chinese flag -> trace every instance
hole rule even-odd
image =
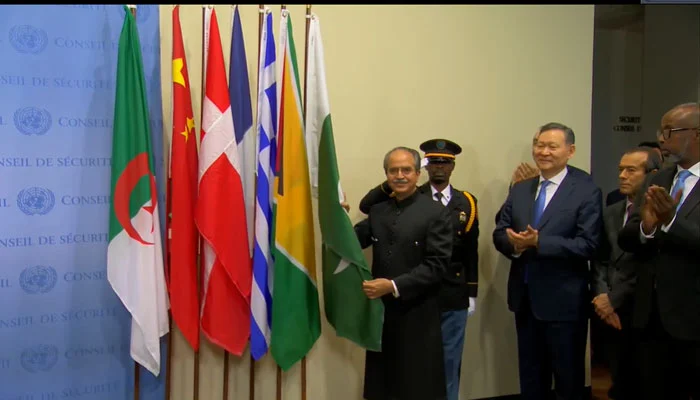
[[[189,80],[179,17],[179,5],[173,8],[172,89],[173,106],[172,111],[172,132],[170,162],[167,198],[168,226],[168,263],[169,267],[168,284],[173,319],[193,349],[198,352],[199,344],[199,302],[197,284],[197,258],[199,237],[194,218],[198,183],[198,166],[197,143],[194,123]]]

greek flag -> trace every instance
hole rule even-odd
[[[253,264],[253,279],[251,295],[251,354],[257,361],[267,353],[271,336],[273,264],[271,252],[271,244],[273,212],[272,208],[276,153],[277,112],[278,108],[277,101],[275,50],[272,15],[270,9],[265,8],[265,22],[262,30],[260,46],[260,57],[258,73],[258,92],[257,133],[258,150],[257,163],[257,186],[255,204],[255,226]]]

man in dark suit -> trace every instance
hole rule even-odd
[[[518,346],[521,398],[529,400],[540,400],[549,398],[552,374],[555,378],[556,399],[581,400],[584,394],[586,340],[590,298],[588,261],[594,258],[601,240],[602,220],[602,193],[589,178],[584,178],[570,172],[567,163],[575,151],[575,136],[570,127],[557,123],[549,123],[541,127],[533,146],[533,157],[540,171],[540,176],[517,183],[512,187],[493,235],[493,241],[498,251],[512,260],[508,284],[508,305],[515,315]]]
[[[475,312],[478,287],[478,247],[479,225],[476,196],[466,191],[461,191],[450,185],[450,178],[455,166],[455,157],[463,151],[457,143],[444,139],[433,139],[423,142],[420,147],[425,153],[426,167],[430,180],[416,189],[423,195],[444,206],[449,210],[452,223],[453,249],[450,264],[443,278],[439,296],[441,315],[441,325],[447,392],[447,400],[458,400],[461,367],[467,318]],[[388,180],[369,191],[362,199],[359,208],[368,215],[373,205],[391,200],[393,193]]]
[[[626,199],[629,197],[620,192],[622,191],[618,188],[607,194],[605,204],[607,206]],[[662,163],[664,162],[664,156],[659,143],[651,141],[643,141],[636,146],[641,147],[647,147],[654,150],[658,155]]]
[[[508,190],[512,189],[512,186],[521,181],[540,176],[540,171],[536,167],[534,168],[528,163],[521,163],[514,171]],[[571,174],[584,179],[588,179],[592,181],[592,176],[583,170],[571,165],[567,165],[568,170]],[[505,202],[504,202],[495,215],[495,224],[498,224]]]
[[[600,257],[592,264],[593,280],[592,288],[595,296],[593,302],[596,313],[606,325],[602,333],[606,346],[612,381],[612,386],[609,393],[614,400],[638,400],[638,381],[635,340],[631,322],[634,303],[634,291],[636,283],[636,266],[639,262],[633,254],[622,251],[617,244],[618,234],[631,214],[635,197],[641,189],[647,175],[661,168],[660,152],[655,151],[648,147],[637,147],[624,152],[619,164],[619,184],[620,192],[627,197],[625,201],[615,203],[606,207],[603,213],[604,225],[606,236],[601,245]]]
[[[633,324],[641,330],[639,349],[641,376],[641,399],[688,399],[688,394],[694,399],[700,399],[700,188],[698,182],[700,175],[700,104],[688,103],[674,107],[661,118],[661,130],[664,141],[662,145],[675,165],[649,177],[635,203],[635,210],[618,237],[619,247],[649,261],[639,267]]]

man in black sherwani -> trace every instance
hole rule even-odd
[[[441,329],[441,317],[438,299],[441,279],[451,260],[453,236],[449,210],[418,192],[416,184],[420,173],[420,155],[416,150],[399,146],[386,154],[384,161],[384,168],[389,185],[396,196],[371,208],[368,218],[354,226],[362,248],[373,246],[373,259],[372,272],[375,279],[363,283],[363,290],[370,299],[381,298],[385,306],[385,311],[381,352],[368,351],[366,356],[364,398],[368,400],[442,400],[446,398]]]

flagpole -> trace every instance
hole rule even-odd
[[[303,100],[302,111],[303,115],[302,116],[303,120],[302,125],[305,121],[306,111],[307,87],[308,59],[308,48],[310,25],[312,4],[306,4],[305,27],[305,47],[304,70]],[[301,361],[301,400],[306,400],[306,385],[307,381],[306,360],[306,356],[304,356]]]
[[[276,386],[277,390],[276,397],[277,400],[281,400],[282,398],[282,372],[281,368],[278,363],[277,366],[277,379]],[[285,4],[281,4],[281,12],[282,12],[287,9]],[[284,61],[282,60],[276,60],[276,62],[282,62],[282,65],[284,65]],[[282,84],[282,82],[278,82],[278,84]],[[278,102],[282,100],[278,99]],[[273,306],[274,308],[274,303]]]
[[[171,158],[169,158],[167,167],[166,188],[166,224],[165,231],[166,233],[165,248],[166,282],[168,283],[168,293],[169,295],[171,270],[171,258],[170,254],[171,243],[170,224],[171,214],[169,209],[171,201]],[[173,353],[172,348],[173,325],[172,316],[172,311],[170,307],[168,307],[168,321],[169,331],[167,344],[168,356],[166,369],[165,392],[165,400],[170,400],[170,388],[172,363],[171,362]],[[172,118],[172,110],[173,108],[171,103],[171,120]],[[179,6],[179,4],[175,4],[174,8]],[[172,69],[170,82],[172,82]],[[172,139],[170,145],[172,149]],[[169,155],[172,156],[172,150]]]
[[[172,312],[170,308],[168,310],[168,321],[169,331],[167,343],[167,347],[168,353],[166,365],[165,392],[165,400],[170,400],[170,384],[171,380],[172,358],[174,353],[172,349],[173,324],[172,317]],[[167,244],[165,253],[166,253],[168,276],[168,280],[169,282],[170,270],[171,269],[170,262],[171,259],[169,255],[170,239],[170,235],[168,230],[166,227],[166,236]],[[166,219],[170,217],[167,214]],[[170,182],[168,182],[169,187]]]
[[[229,353],[224,348],[224,356],[223,379],[223,395],[222,400],[228,400],[229,384]],[[216,6],[214,5],[209,6],[213,9]],[[207,90],[204,87],[203,90]],[[211,31],[209,33],[211,36]],[[230,62],[229,67],[230,69]],[[228,87],[227,90],[228,93]],[[218,21],[218,16],[217,19]]]
[[[228,351],[224,350],[224,366],[223,371],[224,375],[223,390],[223,400],[227,400],[228,398],[228,388],[229,384],[228,380],[229,370],[229,355]]]
[[[202,67],[201,82],[200,117],[200,131],[201,129],[201,120],[203,109],[204,98],[206,94],[205,78],[206,70],[206,46],[207,44],[205,39],[206,27],[206,9],[210,6],[206,5],[202,5],[202,34],[202,59],[201,63]],[[199,356],[199,352],[195,352],[194,367],[194,398],[197,400],[199,396],[199,373],[200,367]],[[199,263],[198,267],[200,273],[199,278],[200,282],[203,284],[204,280],[202,278],[202,267],[204,264],[204,255],[202,251],[202,246],[201,235],[198,235],[198,239]],[[200,298],[200,305],[202,301],[200,292],[198,294]],[[201,314],[200,316],[200,327],[201,325]],[[201,131],[200,133],[200,142],[201,140]]]
[[[211,31],[207,30],[206,21],[206,13],[207,9],[215,9],[213,4],[208,5],[203,5],[203,25],[204,33],[203,37],[202,66],[202,95],[201,112],[203,117],[203,105],[206,94],[206,76],[207,66],[208,42],[205,41],[207,32],[210,36]],[[224,348],[223,386],[222,400],[227,400],[228,396],[229,382],[228,383],[229,367],[229,354]],[[202,259],[204,256],[202,253]]]
[[[140,395],[139,391],[140,381],[140,376],[139,365],[134,360],[134,400],[139,400]],[[133,4],[128,4],[127,6],[130,10],[133,17],[136,18],[136,11],[137,5]]]
[[[223,395],[222,400],[228,400],[229,384],[229,355],[228,351],[224,348],[224,352],[223,383]],[[210,6],[214,9],[214,4]],[[230,69],[230,63],[229,66]]]
[[[265,16],[265,4],[259,4],[258,33],[258,48],[256,68],[259,72],[259,68],[261,55],[260,46],[261,48],[262,33]],[[255,361],[251,351],[250,361],[249,382],[249,399],[254,400],[255,396]],[[259,90],[256,90],[256,104],[258,104],[259,98]],[[256,219],[256,212],[253,213],[253,224],[255,227]],[[258,72],[257,81],[257,86],[260,87],[260,75]],[[257,194],[257,179],[255,179],[254,188],[255,193]],[[259,145],[255,145],[255,150],[257,153]],[[256,126],[260,122],[256,120]],[[255,136],[257,139],[257,134]]]

